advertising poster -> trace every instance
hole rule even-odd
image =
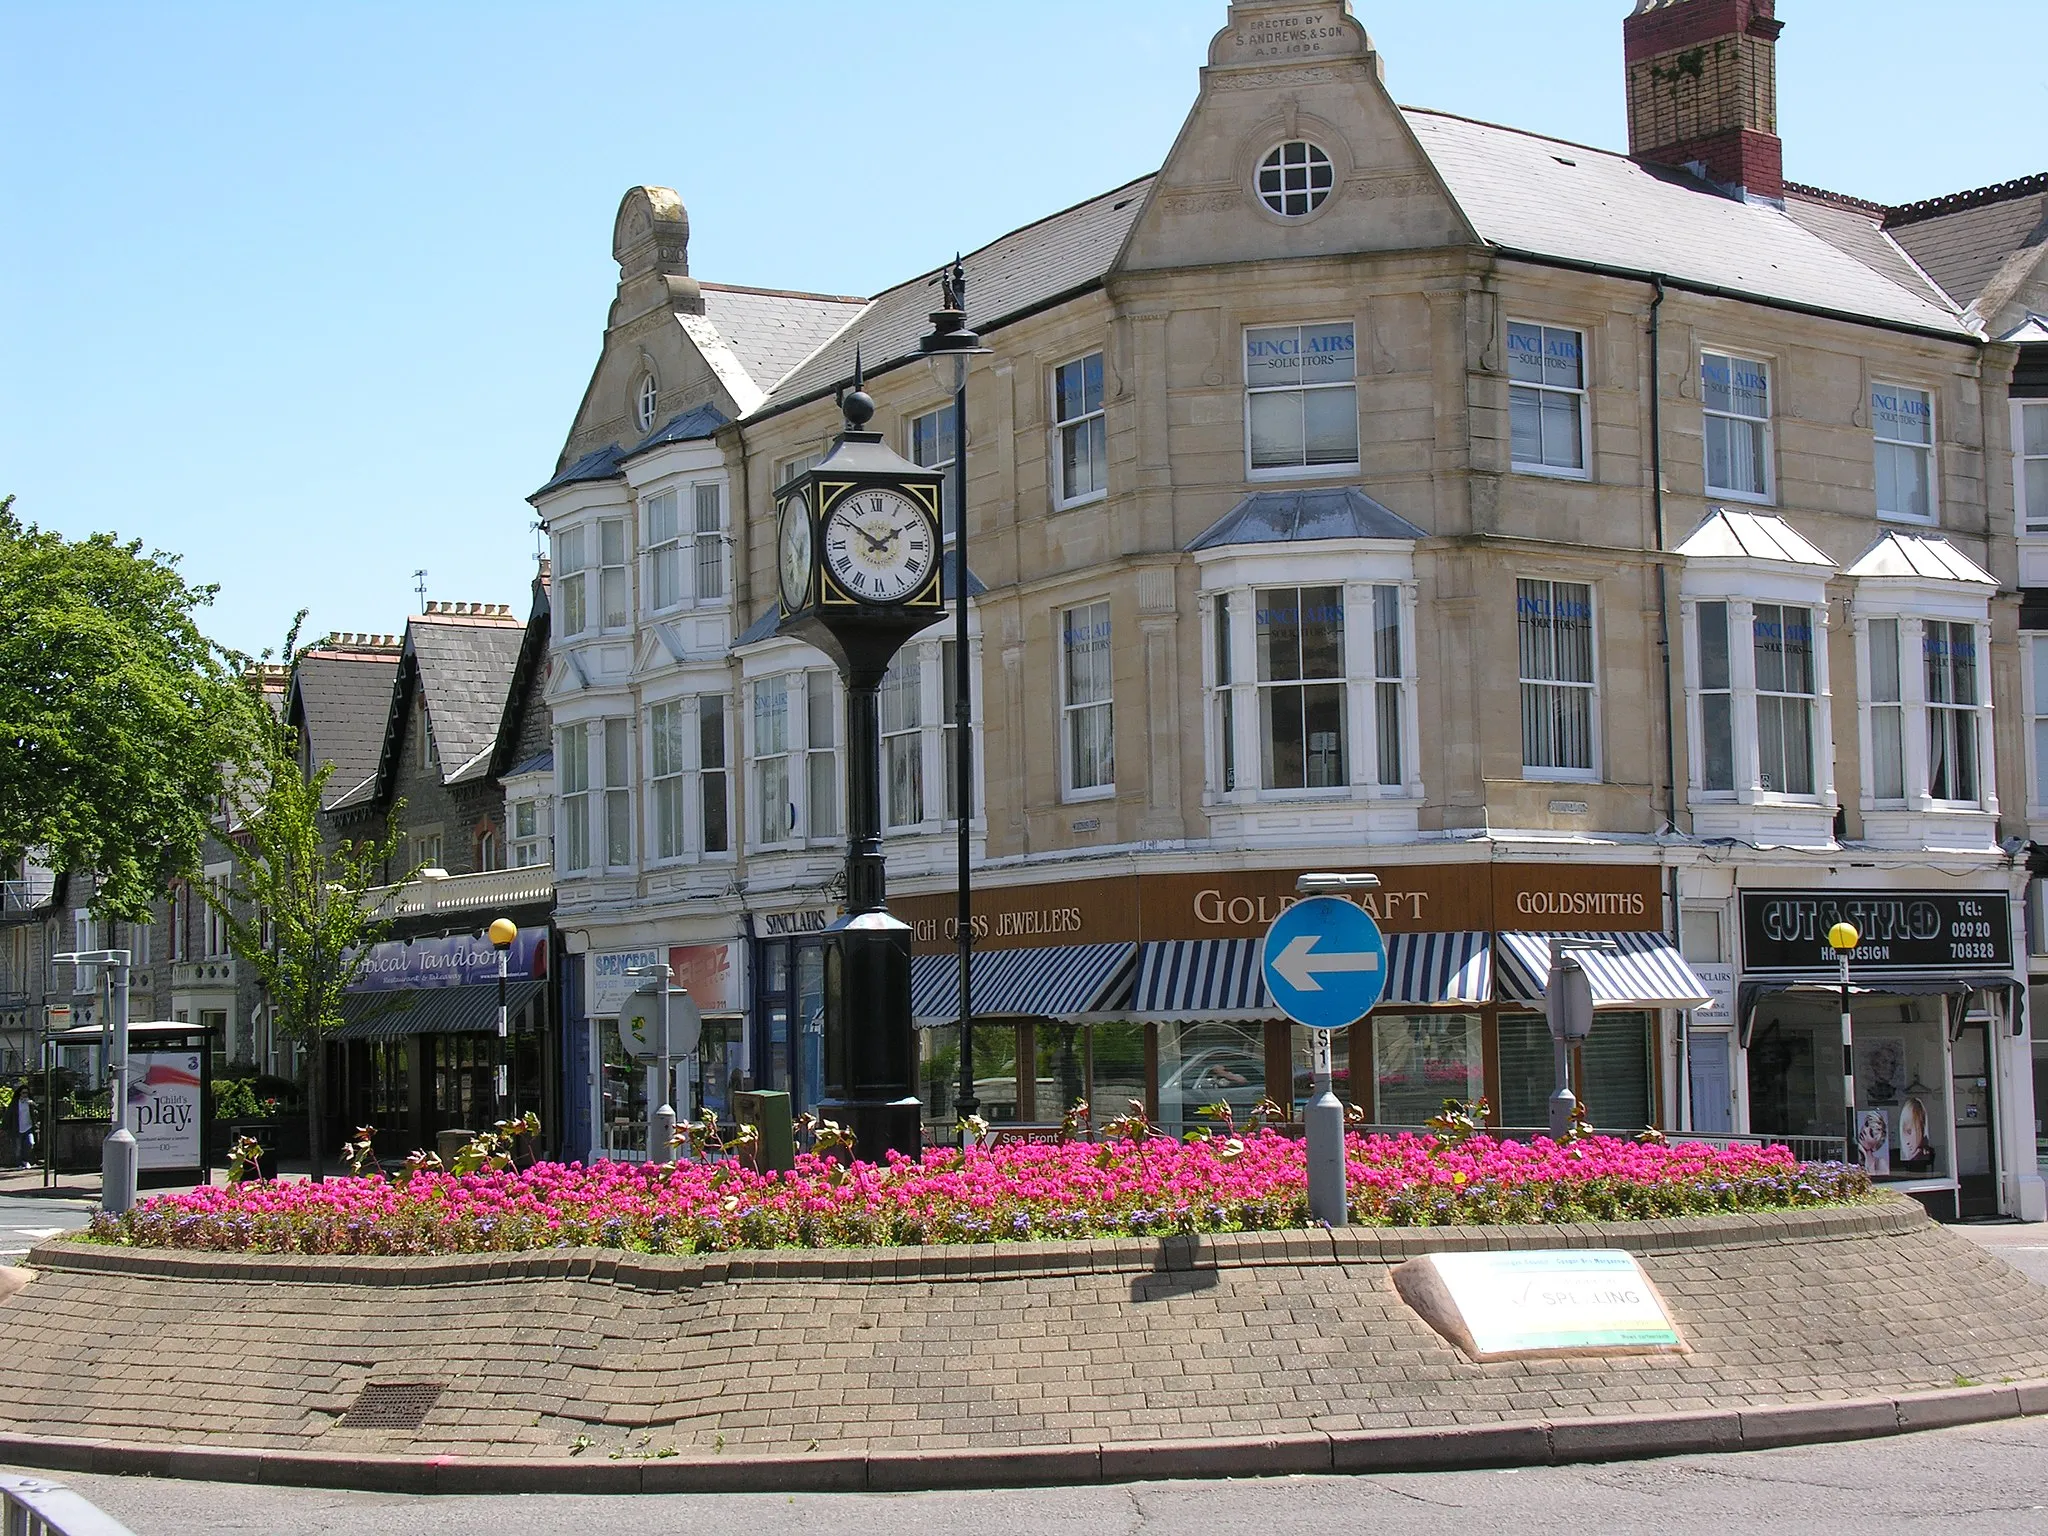
[[[198,1052],[175,1051],[152,1053],[130,1053],[131,1073],[128,1094],[129,1124],[138,1143],[140,1170],[199,1168],[202,1162],[202,1061]]]
[[[1857,1117],[1858,1131],[1856,1151],[1862,1171],[1873,1176],[1886,1176],[1891,1172],[1890,1146],[1891,1142],[1890,1118],[1887,1109],[1863,1109]]]

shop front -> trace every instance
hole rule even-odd
[[[2009,897],[2004,890],[1867,890],[1746,889],[1739,892],[1742,964],[1737,1026],[1745,1064],[1750,1131],[1773,1137],[1831,1139],[1837,1156],[1847,1133],[1839,974],[1826,934],[1837,921],[1854,924],[1863,940],[1850,956],[1854,1140],[1849,1152],[1873,1177],[1925,1201],[1938,1216],[1965,1217],[2018,1213],[2018,1162],[2033,1175],[2031,1112],[2015,1148],[2005,1146],[2008,1115],[2001,1088],[2032,1087],[2020,982],[2015,975]]]
[[[590,951],[582,956],[590,1060],[598,1065],[591,1077],[589,1114],[595,1131],[589,1156],[637,1162],[647,1158],[650,1109],[660,1094],[659,1063],[638,1060],[625,1049],[617,1023],[628,996],[649,980],[646,968],[665,962],[670,968],[672,987],[686,991],[700,1013],[702,1029],[697,1052],[676,1056],[670,1064],[675,1075],[671,1100],[680,1120],[694,1119],[708,1108],[729,1124],[732,1092],[744,1082],[745,1021],[744,945],[732,939]]]
[[[362,972],[342,1002],[343,1024],[328,1036],[327,1111],[347,1127],[373,1126],[378,1156],[398,1159],[417,1148],[432,1148],[441,1130],[486,1130],[497,1120],[533,1112],[541,1119],[545,1143],[560,1123],[561,1088],[549,985],[552,942],[545,924],[523,927],[506,956],[506,1036],[498,1037],[498,954],[484,933],[387,941],[373,947]]]
[[[1288,1023],[1267,995],[1260,975],[1261,941],[1270,922],[1293,903],[1297,869],[1158,872],[975,891],[974,1074],[984,1119],[1047,1124],[1085,1098],[1097,1126],[1137,1104],[1170,1131],[1207,1123],[1203,1110],[1222,1103],[1239,1119],[1268,1099],[1294,1117],[1310,1089],[1309,1033]],[[1595,1033],[1579,1051],[1577,1079],[1596,1125],[1629,1134],[1664,1122],[1678,1011],[1706,1003],[1708,994],[1664,934],[1659,866],[1477,862],[1377,868],[1381,889],[1356,896],[1388,935],[1388,987],[1378,1008],[1334,1040],[1336,1091],[1376,1125],[1419,1127],[1449,1099],[1491,1101],[1496,1124],[1519,1128],[1545,1125],[1555,1059],[1542,1006],[1553,935],[1600,936],[1615,947],[1588,960],[1597,1009]],[[920,1027],[928,1133],[950,1136],[959,1074],[958,992],[952,894],[900,898],[895,909],[914,926],[913,1009]]]

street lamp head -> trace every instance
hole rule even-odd
[[[1845,921],[1836,923],[1829,929],[1827,937],[1830,947],[1840,955],[1846,955],[1857,947],[1860,941],[1860,931],[1852,924]]]
[[[1344,891],[1378,889],[1381,883],[1377,874],[1361,873],[1312,872],[1297,877],[1296,892],[1302,895],[1331,894]]]
[[[939,276],[942,293],[941,307],[928,315],[934,327],[931,332],[920,339],[919,346],[935,369],[948,357],[954,361],[956,384],[971,356],[987,354],[977,334],[967,327],[964,300],[965,278],[964,265],[957,256],[953,266]]]
[[[498,949],[509,949],[517,939],[519,930],[511,920],[504,918],[495,919],[489,926],[488,935],[491,943]]]

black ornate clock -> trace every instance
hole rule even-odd
[[[781,616],[777,632],[802,638],[834,658],[847,691],[847,914],[826,931],[824,1041],[826,1096],[820,1111],[853,1131],[857,1156],[880,1163],[890,1149],[920,1156],[923,1135],[910,995],[911,930],[886,911],[881,816],[879,689],[892,659],[908,638],[938,621],[945,611],[939,575],[941,474],[906,461],[868,426],[876,406],[863,390],[857,363],[854,390],[842,400],[845,428],[824,460],[778,492],[777,569]]]

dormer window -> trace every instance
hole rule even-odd
[[[1328,154],[1318,146],[1305,140],[1291,140],[1274,147],[1261,162],[1257,177],[1259,196],[1268,209],[1284,217],[1303,217],[1319,209],[1334,187],[1334,166]]]

